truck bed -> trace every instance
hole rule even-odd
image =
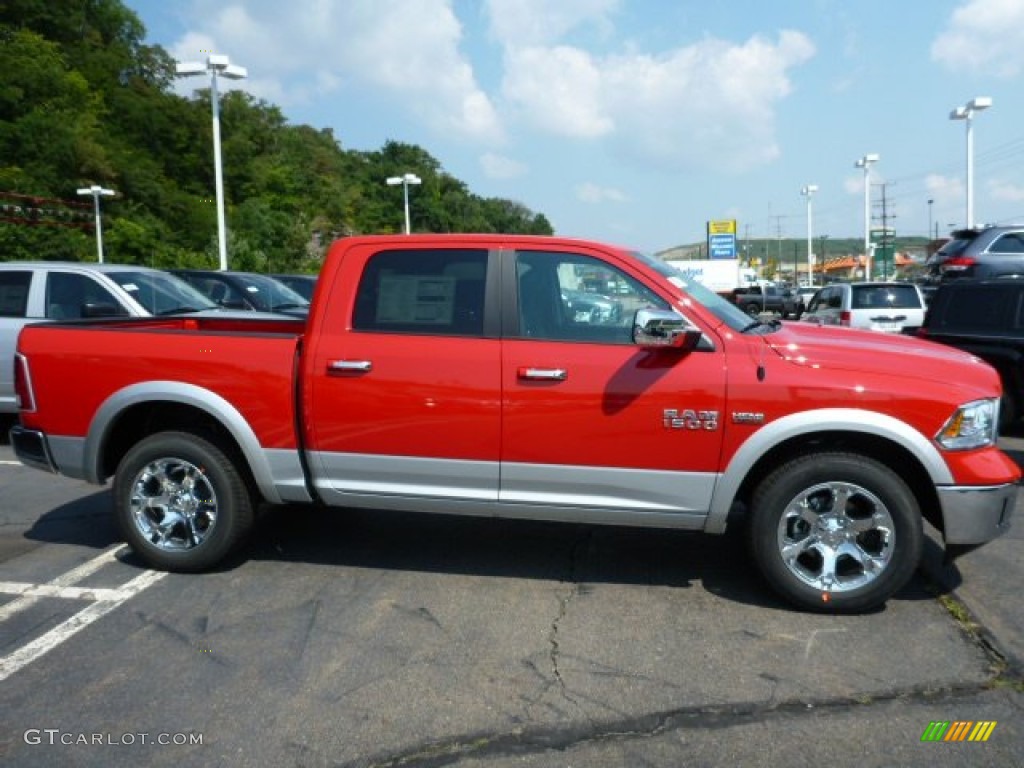
[[[297,345],[305,330],[304,320],[205,315],[199,316],[49,323],[27,326],[20,336],[20,347],[32,361],[30,371],[36,399],[36,413],[23,414],[23,420],[56,436],[88,434],[91,420],[110,397],[129,397],[131,392],[143,390],[148,382],[180,382],[182,393],[215,392],[243,415],[265,447],[294,447],[294,362]],[[68,385],[68,374],[75,371],[89,372]],[[75,396],[69,402],[69,387]]]

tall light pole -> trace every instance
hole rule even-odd
[[[405,234],[410,234],[411,230],[408,190],[409,184],[418,185],[422,182],[421,178],[412,173],[405,173],[403,176],[389,177],[385,180],[388,185],[393,186],[401,184],[403,186],[404,208]]]
[[[101,196],[115,196],[115,191],[96,185],[91,185],[90,187],[77,189],[77,195],[88,195],[93,197],[94,201],[95,228],[97,245],[98,263],[104,263],[104,258],[102,238],[102,226],[99,200]]]
[[[966,104],[955,108],[950,114],[950,119],[957,120],[964,120],[966,124],[966,220],[965,225],[967,229],[975,227],[973,199],[973,131],[972,124],[975,113],[982,111],[992,106],[992,99],[988,97],[976,97]]]
[[[870,165],[879,161],[880,157],[877,153],[868,153],[856,161],[855,167],[863,168],[864,174],[864,250],[866,262],[865,280],[871,280],[872,255],[870,247]]]
[[[933,227],[933,218],[932,213],[933,209],[932,208],[934,201],[935,200],[931,198],[927,200],[928,206],[928,229],[927,234],[928,240],[937,239],[937,237],[933,237],[932,231]]]
[[[247,78],[247,70],[243,67],[230,64],[228,56],[223,55],[209,55],[204,63],[198,62],[176,62],[176,75],[185,77],[209,73],[211,81],[211,94],[217,214],[218,228],[218,248],[220,264],[220,270],[227,270],[228,266],[221,152],[219,108],[219,100],[217,84],[218,76],[236,80]]]
[[[808,287],[814,286],[813,254],[812,251],[812,197],[814,193],[818,191],[818,186],[812,184],[802,187],[800,193],[806,197],[807,215],[807,250],[808,272]]]

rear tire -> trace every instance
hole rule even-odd
[[[178,572],[194,572],[209,569],[222,560],[251,529],[253,518],[253,499],[243,476],[225,450],[208,438],[185,432],[162,432],[143,439],[126,453],[116,470],[113,488],[116,519],[125,539],[136,553],[151,567]]]
[[[824,613],[857,613],[880,607],[911,578],[921,558],[923,543],[922,519],[917,501],[907,484],[887,466],[860,454],[831,452],[801,456],[779,467],[760,483],[752,497],[749,532],[754,559],[772,589],[799,608]]]

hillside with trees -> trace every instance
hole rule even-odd
[[[103,242],[108,261],[158,266],[213,266],[217,264],[210,92],[207,87],[188,100],[172,92],[175,61],[161,46],[145,44],[145,29],[136,15],[118,0],[8,0],[0,6],[0,240],[0,259],[61,259],[96,260],[91,197],[76,197],[75,189],[96,184],[116,190],[117,196],[103,199]],[[225,199],[230,235],[228,246],[232,268],[262,271],[315,271],[324,248],[337,235],[399,232],[402,227],[401,187],[386,187],[384,178],[411,171],[424,180],[410,204],[413,230],[431,232],[492,232],[552,234],[547,218],[512,200],[478,197],[421,147],[390,140],[374,152],[346,150],[331,129],[290,124],[279,108],[239,90],[220,94]]]

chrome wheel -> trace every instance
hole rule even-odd
[[[139,534],[149,544],[164,551],[178,551],[192,549],[202,544],[216,526],[218,515],[217,497],[211,481],[202,468],[180,458],[164,457],[146,463],[132,480],[129,506],[131,518]]]
[[[895,524],[889,510],[879,497],[860,485],[844,482],[827,482],[810,487],[796,495],[785,507],[777,527],[777,544],[785,567],[802,582],[825,593],[854,590],[871,583],[885,571],[892,558],[895,545]]]

